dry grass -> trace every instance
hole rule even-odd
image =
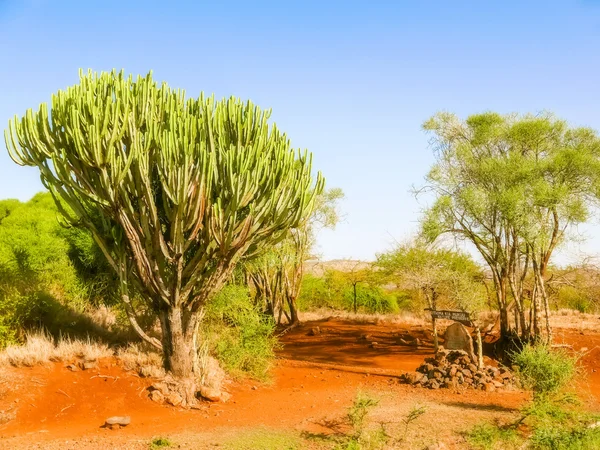
[[[590,314],[582,313],[576,310],[566,309],[562,309],[552,312],[550,321],[553,327],[565,329],[584,330],[594,330],[596,331],[600,329],[600,316],[596,314]]]
[[[427,318],[414,313],[405,311],[395,314],[372,314],[356,313],[344,311],[334,311],[327,308],[308,312],[300,312],[299,316],[301,321],[313,321],[334,319],[335,320],[342,320],[360,324],[376,324],[389,323],[415,325],[421,326],[429,323]]]
[[[17,367],[25,366],[28,367],[47,364],[53,361],[64,361],[76,359],[91,360],[96,360],[100,358],[112,356],[113,352],[104,344],[90,340],[79,340],[68,338],[60,338],[55,344],[52,337],[42,331],[27,334],[25,344],[8,346],[0,355],[0,366],[4,366],[11,365]]]
[[[135,343],[123,348],[119,349],[116,356],[121,362],[123,366],[126,370],[133,370],[143,377],[154,378],[160,378],[165,376],[165,372],[162,361],[162,356],[155,350],[141,344]]]

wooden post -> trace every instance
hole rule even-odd
[[[437,329],[436,322],[436,318],[432,316],[432,321],[433,337],[434,351],[436,355],[438,352],[439,345],[438,340]]]
[[[482,341],[480,329],[478,325],[474,328],[476,329],[477,349],[477,363],[478,369],[482,369],[483,367],[483,356]]]

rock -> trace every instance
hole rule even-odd
[[[67,369],[73,372],[75,372],[80,370],[78,366],[74,364],[70,364],[66,366]]]
[[[456,374],[458,370],[458,366],[456,365],[452,365],[448,373],[450,377],[454,377]]]
[[[376,349],[378,346],[379,345],[378,342],[374,342],[376,341],[370,343],[370,347]]]
[[[319,327],[315,327],[311,328],[308,334],[310,336],[316,336],[321,334],[321,331]]]
[[[445,343],[445,347],[450,350],[462,350],[466,352],[472,361],[474,358],[474,354],[473,339],[465,326],[457,322],[449,326],[446,330],[444,335]]]
[[[104,426],[111,429],[119,429],[120,427],[124,427],[130,424],[131,420],[130,416],[112,416],[114,417],[107,418],[105,422]]]
[[[161,403],[162,404],[165,400],[165,396],[158,390],[155,390],[151,391],[149,396],[151,400],[157,403]]]
[[[493,383],[487,383],[483,384],[483,390],[489,392],[493,392],[497,389],[496,388]]]
[[[98,368],[98,364],[97,361],[85,361],[81,363],[80,366],[82,370],[89,370],[93,369]]]
[[[439,389],[440,385],[437,381],[431,381],[430,388],[433,389]]]
[[[167,384],[163,382],[159,382],[152,385],[148,388],[154,391],[159,391],[163,396],[167,396],[170,392],[169,388]]]
[[[214,402],[227,401],[224,398],[223,392],[219,390],[203,386],[202,388],[201,386],[199,393],[201,397],[209,401]]]
[[[182,396],[179,394],[174,392],[165,397],[165,401],[169,404],[173,406],[178,406],[182,404],[183,400]]]
[[[424,377],[423,374],[422,374],[418,372],[408,372],[404,374],[401,376],[402,381],[412,385],[419,383]]]
[[[417,338],[410,344],[415,347],[419,347],[421,345],[421,341]]]
[[[372,338],[372,336],[368,334],[362,334],[359,338],[359,340],[364,341],[370,341]]]

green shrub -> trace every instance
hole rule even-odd
[[[307,311],[325,308],[336,310],[348,309],[344,303],[343,292],[346,287],[344,280],[336,273],[332,272],[328,272],[325,276],[319,277],[309,274],[304,275],[301,286],[300,294],[297,300],[297,304],[300,311]]]
[[[91,305],[105,304],[117,292],[115,276],[89,234],[72,228],[65,228],[59,223],[57,208],[50,194],[41,192],[25,203],[12,200],[0,201],[0,348],[22,339],[28,328],[43,328],[56,337],[60,334],[76,336],[98,335],[106,339],[110,333],[95,324],[85,313]]]
[[[156,437],[158,438],[153,438],[150,444],[150,450],[154,450],[171,447],[173,444],[168,438],[160,437]]]
[[[586,425],[580,425],[574,428],[568,427],[559,422],[554,422],[549,424],[545,424],[536,428],[530,439],[533,448],[543,450],[596,450],[600,448],[600,428],[590,428]]]
[[[389,313],[395,313],[399,311],[397,300],[395,296],[387,293],[377,286],[363,285],[358,284],[356,288],[356,301],[359,311],[370,313],[382,314]],[[354,289],[351,287],[345,290],[343,294],[345,309],[352,310],[354,306]]]
[[[0,213],[0,347],[16,342],[25,328],[45,326],[47,318],[52,316],[49,306],[59,303],[70,309],[81,311],[85,305],[84,295],[85,291],[68,256],[69,245],[62,234],[63,230],[57,219],[55,206],[49,194],[37,194],[28,203],[2,202]]]
[[[511,428],[503,428],[493,424],[487,423],[477,425],[472,429],[466,433],[467,440],[471,447],[478,450],[490,450],[499,449],[506,450],[520,447],[522,440],[515,429]]]
[[[308,274],[304,276],[298,302],[299,311],[307,311],[324,308],[335,310],[354,311],[354,288],[341,271],[329,271],[324,277],[318,277]],[[398,312],[399,308],[397,295],[388,293],[379,287],[363,283],[358,283],[356,289],[358,309],[362,312],[369,313],[393,313]],[[403,303],[409,301],[405,293],[401,293]]]
[[[228,285],[208,303],[206,311],[206,319],[203,324],[203,338],[209,342],[209,349],[232,375],[247,375],[260,379],[266,378],[274,356],[274,350],[278,342],[274,335],[275,325],[271,317],[266,317],[253,302],[246,286]]]
[[[360,391],[358,391],[351,407],[349,408],[347,416],[350,423],[354,431],[355,436],[360,436],[363,432],[365,420],[371,409],[378,405],[379,401],[376,399]]]
[[[224,442],[223,447],[228,450],[298,450],[302,448],[301,439],[294,434],[280,431],[264,430],[254,430],[240,433],[237,437]]]
[[[526,345],[520,352],[513,355],[513,360],[518,369],[518,374],[521,381],[526,388],[532,389],[534,393],[534,397],[543,397],[557,392],[564,387],[572,379],[576,372],[577,358],[568,354],[562,350],[554,350],[544,345]]]
[[[576,310],[582,313],[590,313],[595,310],[595,306],[589,297],[584,294],[581,290],[571,286],[562,286],[558,291],[558,298],[557,302],[559,307]]]

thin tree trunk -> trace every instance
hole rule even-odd
[[[296,326],[300,324],[297,307],[296,300],[294,297],[288,299],[288,303],[290,311],[290,318],[289,322],[291,326]]]
[[[354,283],[353,286],[353,294],[354,310],[355,315],[357,312],[357,290],[356,283]]]

